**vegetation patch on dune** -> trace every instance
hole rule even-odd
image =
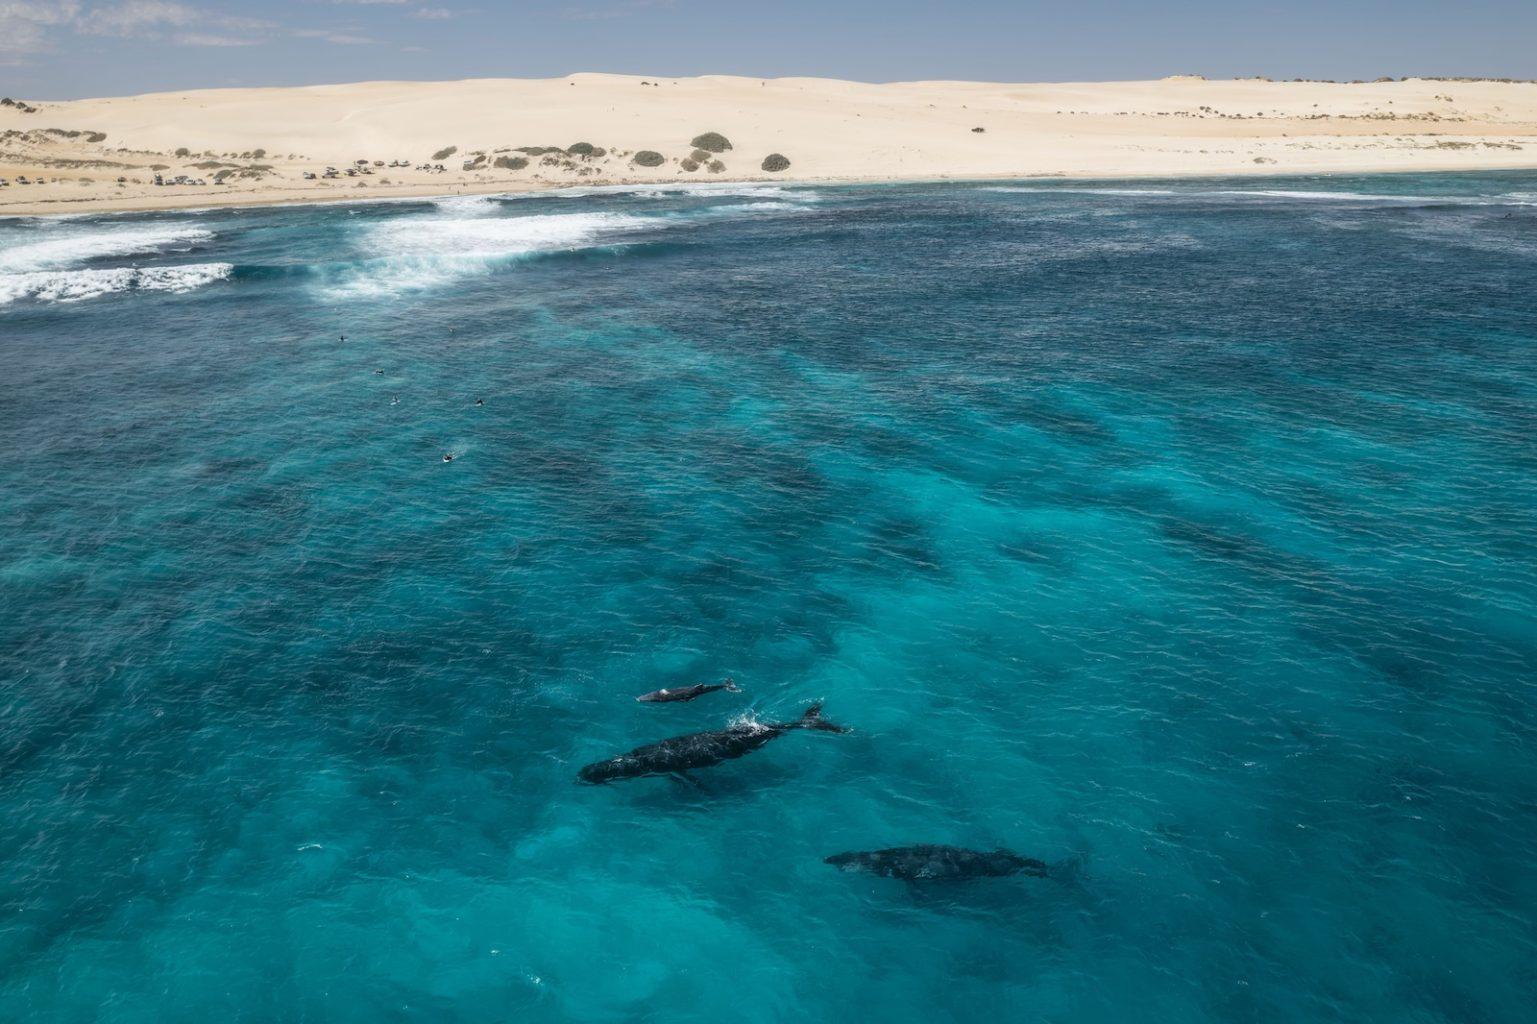
[[[654,167],[662,165],[665,161],[665,157],[659,152],[647,150],[643,150],[636,153],[632,159],[632,162],[639,166],[646,167]]]
[[[787,169],[790,165],[790,161],[784,155],[777,153],[773,153],[766,157],[763,161],[761,165],[762,170],[769,172],[779,172]]]
[[[496,158],[494,162],[494,167],[501,169],[514,170],[520,170],[526,168],[529,162],[527,158],[522,156],[516,157],[501,156]]]
[[[458,151],[457,146],[452,145],[436,151],[430,159],[437,161],[446,159],[454,154]]]
[[[709,153],[720,154],[733,148],[728,139],[717,132],[706,132],[691,140],[691,145],[696,149],[703,150]]]
[[[683,170],[687,172],[693,172],[698,170],[700,166],[699,162],[691,158],[682,160],[680,165]]]

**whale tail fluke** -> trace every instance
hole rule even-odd
[[[795,724],[796,727],[839,733],[848,733],[850,729],[827,721],[821,717],[822,702],[818,702],[807,709]]]
[[[1020,873],[1035,877],[1049,877],[1052,871],[1052,867],[1043,861],[1033,858],[1018,856],[1001,849],[994,852],[1013,858],[1016,862]]]
[[[1064,859],[1047,865],[1046,877],[1070,887],[1077,888],[1082,886],[1082,879],[1085,872],[1087,859],[1086,853],[1078,852]]]
[[[731,677],[727,677],[722,684],[725,690],[732,693],[741,692],[741,687],[737,685]]]

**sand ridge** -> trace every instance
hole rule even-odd
[[[1016,84],[961,82],[862,83],[824,79],[664,78],[585,73],[545,80],[485,79],[450,82],[374,82],[289,88],[222,89],[0,106],[0,179],[0,216],[512,191],[636,182],[843,181],[1328,173],[1537,167],[1537,82],[1420,79],[1353,83],[1210,80],[1188,75],[1143,82]],[[697,153],[691,141],[706,131],[722,134],[732,147],[719,153]],[[774,173],[763,168],[770,154],[783,154],[790,166]],[[205,183],[156,187],[154,174]]]

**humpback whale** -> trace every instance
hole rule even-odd
[[[675,689],[664,688],[636,697],[637,702],[686,702],[708,693],[724,690],[731,692],[740,692],[740,688],[728,677],[723,683],[713,685],[701,684]]]
[[[821,702],[808,708],[798,720],[784,723],[737,723],[722,729],[675,737],[637,748],[625,754],[587,765],[577,775],[582,782],[594,784],[653,775],[678,774],[692,769],[708,767],[751,753],[787,732],[798,729],[811,729],[844,734],[850,730],[821,719]]]
[[[911,881],[964,879],[1006,876],[1021,873],[1044,878],[1049,871],[1045,862],[1020,856],[1003,849],[986,852],[945,845],[925,844],[863,852],[846,852],[825,858],[825,862],[848,872],[863,871],[882,877]]]

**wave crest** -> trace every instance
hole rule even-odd
[[[398,218],[371,225],[365,230],[360,246],[366,256],[361,263],[349,267],[325,286],[324,292],[332,298],[352,298],[428,288],[471,274],[487,272],[498,264],[537,253],[577,249],[617,239],[624,234],[655,225],[654,219],[611,213],[557,214],[510,218],[485,216],[481,210],[472,207],[456,216]]]
[[[24,299],[48,302],[73,302],[128,290],[186,292],[228,277],[234,269],[230,263],[208,263],[176,266],[70,270],[66,271],[34,271],[0,275],[0,306]]]
[[[189,225],[134,225],[130,226],[81,231],[66,227],[60,231],[60,237],[47,237],[0,250],[0,273],[20,273],[64,269],[98,259],[153,253],[175,248],[189,249],[195,244],[213,237],[213,233],[205,228]]]

